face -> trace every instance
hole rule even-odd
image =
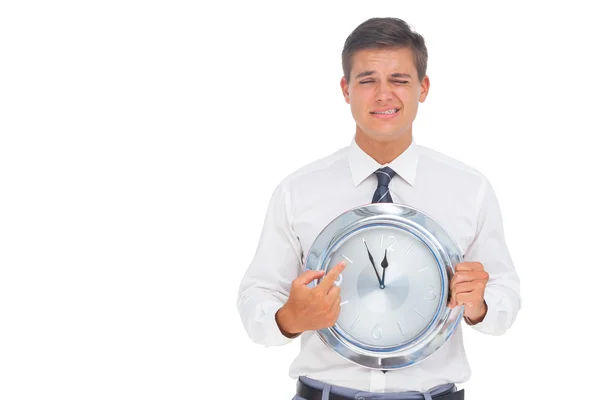
[[[360,230],[349,238],[332,254],[329,267],[333,266],[343,260],[347,260],[347,266],[336,282],[341,290],[342,307],[337,322],[337,327],[354,340],[373,347],[386,347],[397,346],[408,342],[426,329],[434,318],[441,303],[442,281],[436,259],[426,245],[415,236],[401,229],[385,227],[374,227]],[[371,264],[369,254],[373,260]]]
[[[416,116],[419,102],[425,101],[429,88],[429,79],[426,75],[420,83],[414,62],[412,50],[408,48],[400,49],[371,49],[359,51],[353,55],[349,83],[342,77],[341,86],[346,101],[351,107],[351,111],[357,125],[357,140],[364,136],[370,140],[380,142],[394,141],[403,138],[412,137],[412,124]]]

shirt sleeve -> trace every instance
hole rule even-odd
[[[515,320],[521,306],[520,287],[520,281],[507,247],[504,236],[503,224],[498,201],[494,191],[489,182],[486,180],[480,192],[476,234],[464,257],[464,261],[476,261],[481,263],[490,276],[484,292],[484,299],[488,308],[487,313],[482,322],[471,326],[480,332],[493,335],[501,335],[509,329]]]
[[[275,314],[283,305],[287,301],[292,281],[301,273],[302,265],[302,252],[300,243],[292,228],[290,214],[290,193],[283,181],[274,191],[269,203],[262,231],[256,252],[242,279],[238,293],[237,306],[243,325],[251,339],[255,342],[267,346],[283,345],[293,341],[282,334],[275,320]]]

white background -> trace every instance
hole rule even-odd
[[[5,1],[0,6],[0,399],[176,399],[236,398],[289,399],[295,390],[287,368],[299,350],[299,343],[267,349],[248,339],[236,310],[238,284],[255,251],[270,194],[281,179],[298,168],[349,144],[355,129],[340,90],[342,44],[349,33],[370,16],[402,17],[424,36],[429,50],[430,95],[420,108],[414,127],[415,141],[474,166],[490,179],[501,202],[507,241],[522,282],[523,307],[513,328],[504,336],[492,337],[465,328],[465,344],[474,375],[464,386],[470,399],[571,398],[588,395],[597,383],[592,374],[599,356],[597,326],[598,248],[598,103],[597,15],[585,1],[551,2],[344,2],[334,6],[326,2],[221,2],[139,1],[55,2]]]

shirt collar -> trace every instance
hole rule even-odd
[[[412,186],[414,185],[419,157],[418,150],[415,144],[414,139],[406,150],[395,159],[387,164],[381,165],[359,147],[356,143],[355,138],[353,138],[349,149],[348,159],[354,185],[357,186],[378,169],[387,166],[393,169],[395,173]]]

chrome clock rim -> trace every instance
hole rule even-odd
[[[459,247],[446,230],[429,215],[415,208],[395,203],[377,203],[356,207],[345,212],[329,223],[316,238],[309,251],[305,265],[305,270],[322,270],[327,268],[332,253],[344,242],[344,238],[357,230],[380,226],[389,226],[406,230],[424,242],[435,256],[442,279],[442,293],[436,314],[429,326],[408,343],[398,346],[376,348],[359,344],[346,337],[337,325],[329,328],[318,330],[317,334],[324,343],[343,357],[359,365],[369,368],[383,370],[403,368],[421,362],[436,352],[454,333],[462,318],[464,307],[449,309],[446,305],[449,291],[448,287],[456,264],[462,262],[462,256]],[[319,283],[313,281],[309,286],[313,287]]]

